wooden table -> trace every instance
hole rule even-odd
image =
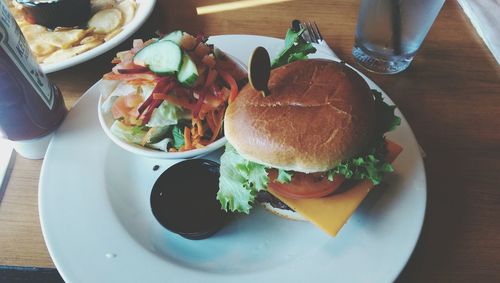
[[[428,184],[428,207],[422,234],[412,257],[400,277],[400,282],[500,282],[500,68],[455,1],[447,1],[410,68],[399,75],[385,76],[364,72],[389,94],[405,115],[428,156],[425,160]],[[207,34],[256,34],[277,37],[282,37],[292,18],[317,21],[326,40],[342,59],[353,64],[351,50],[359,2],[346,0],[290,1],[255,7],[198,16],[195,8],[222,1],[202,1],[164,0],[159,3],[154,15],[135,37],[149,37],[156,28],[166,31],[180,29],[195,33],[201,31]],[[4,197],[0,205],[0,265],[53,267],[41,234],[37,206],[37,188],[41,161],[32,161],[16,156]],[[68,106],[72,106],[79,97],[110,68],[109,62],[117,50],[128,48],[130,39],[125,44],[106,54],[79,66],[52,74],[50,78],[62,89]]]

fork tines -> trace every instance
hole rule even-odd
[[[300,24],[301,28],[305,29],[304,35],[305,39],[306,40],[310,42],[318,43],[323,40],[323,38],[316,23],[315,22],[311,22],[306,22]]]

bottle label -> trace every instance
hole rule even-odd
[[[0,48],[2,48],[33,88],[51,111],[54,106],[54,89],[45,74],[41,70],[38,64],[33,57],[30,48],[24,38],[15,20],[12,16],[3,0],[0,0]]]

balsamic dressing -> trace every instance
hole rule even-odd
[[[169,230],[189,239],[204,239],[216,233],[225,223],[229,214],[223,211],[219,202],[216,198],[219,185],[219,164],[210,160],[200,159],[192,159],[180,162],[172,166],[162,173],[154,185],[151,194],[151,207],[153,214],[160,224]]]
[[[23,6],[26,21],[32,24],[36,24],[44,26],[50,29],[54,29],[58,27],[75,27],[77,26],[85,28],[91,15],[91,0],[15,0]]]

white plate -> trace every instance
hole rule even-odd
[[[372,192],[344,227],[336,238],[331,238],[309,223],[284,220],[256,207],[249,216],[242,216],[209,239],[197,241],[187,240],[165,230],[156,221],[149,208],[150,189],[161,172],[178,161],[143,158],[128,152],[113,144],[102,131],[96,113],[99,94],[95,85],[81,99],[72,110],[56,134],[48,150],[42,169],[39,187],[39,208],[42,230],[49,252],[62,277],[68,282],[344,282],[392,282],[405,265],[411,254],[419,236],[424,217],[426,200],[426,181],[423,163],[416,140],[406,120],[402,116],[402,125],[390,135],[391,139],[404,146],[404,150],[394,164],[397,171],[386,179],[388,186]],[[213,36],[211,42],[244,62],[256,45],[264,46],[273,54],[283,45],[283,40],[263,37],[241,35]],[[318,50],[318,57],[333,58],[324,50]],[[154,171],[153,165],[160,165],[160,170]],[[379,89],[373,82],[369,81],[372,88]]]
[[[41,70],[45,73],[51,73],[77,65],[96,57],[110,50],[127,39],[139,29],[147,19],[153,10],[156,0],[136,0],[138,7],[133,19],[129,23],[122,27],[123,30],[111,39],[92,49],[68,59],[60,62],[48,64],[40,64]]]

